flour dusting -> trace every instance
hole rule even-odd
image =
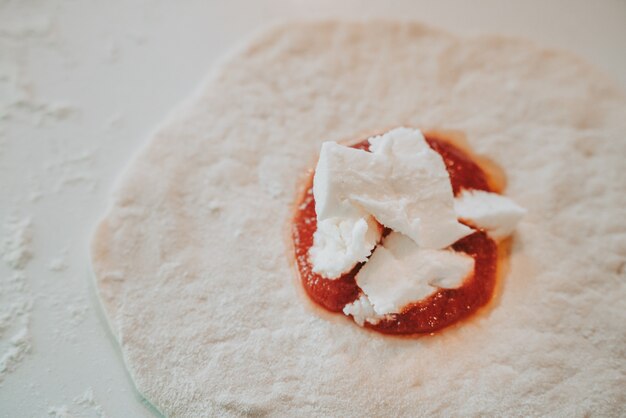
[[[90,309],[88,303],[82,295],[67,295],[63,298],[55,297],[47,301],[51,309],[54,320],[54,326],[50,327],[49,332],[56,340],[60,341],[77,342],[81,340],[81,335],[79,327],[84,321]]]
[[[73,152],[63,152],[49,158],[42,166],[43,170],[42,173],[33,174],[29,178],[30,185],[28,194],[26,196],[29,202],[37,202],[43,198],[57,195],[71,189],[79,189],[85,192],[92,192],[97,189],[99,182],[97,178],[94,174],[93,163],[94,165],[94,154],[92,150],[82,150]],[[64,270],[62,257],[58,257],[50,262],[50,266],[51,270],[58,271]]]
[[[98,185],[98,181],[93,172],[93,151],[84,150],[74,154],[68,153],[61,154],[45,163],[44,167],[46,175],[43,180],[42,188],[45,190],[44,194],[56,194],[69,187],[78,186],[87,191],[94,191]]]
[[[5,264],[0,269],[0,382],[10,372],[15,369],[31,349],[31,337],[29,331],[30,320],[33,303],[33,299],[26,282],[25,268],[33,256],[31,247],[33,238],[31,219],[23,219],[9,218],[4,225],[3,234],[0,243],[0,255]]]
[[[50,260],[49,265],[49,269],[52,271],[56,272],[60,272],[66,270],[68,266],[67,263],[66,258],[62,256],[58,257],[56,257]]]
[[[28,328],[32,306],[32,300],[28,298],[22,297],[21,299],[8,305],[8,311],[3,305],[0,312],[0,325],[2,329],[0,332],[0,379],[1,381],[5,374],[13,371],[31,349],[31,339]]]
[[[92,388],[87,388],[83,394],[75,398],[74,401],[75,405],[79,406],[83,408],[83,412],[91,412],[95,417],[102,418],[106,418],[107,416],[102,407],[96,400]]]
[[[50,407],[48,410],[48,416],[51,418],[73,418],[73,417],[69,412],[68,408],[65,404],[60,406]]]
[[[101,405],[94,397],[93,389],[89,387],[80,395],[74,398],[71,404],[48,407],[48,414],[49,418],[107,418],[107,415]]]
[[[4,237],[0,244],[0,253],[4,262],[11,268],[15,270],[23,270],[27,263],[32,258],[32,254],[30,246],[32,241],[32,224],[29,218],[20,220],[15,218],[11,218],[4,223]]]
[[[17,64],[14,68],[0,67],[0,92],[4,93],[0,97],[0,120],[26,123],[36,127],[45,127],[50,123],[61,122],[76,116],[79,112],[79,108],[74,104],[64,100],[52,99],[46,99],[38,97],[31,82]]]

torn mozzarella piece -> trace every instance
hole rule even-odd
[[[314,193],[318,221],[334,217],[354,217],[362,210],[375,217],[378,222],[409,237],[424,248],[438,249],[446,247],[473,231],[458,221],[454,208],[454,200],[449,175],[441,156],[429,147],[420,131],[406,128],[397,128],[383,135],[369,138],[371,152],[350,148],[329,141],[323,144],[314,179]]]
[[[473,273],[474,265],[474,259],[466,254],[447,250],[435,250],[418,247],[411,239],[399,233],[393,232],[384,239],[383,245],[378,246],[368,261],[361,269],[356,276],[356,281],[371,303],[374,311],[378,316],[391,313],[399,313],[407,305],[425,298],[440,288],[456,288],[461,286],[466,277]]]
[[[455,210],[459,218],[467,222],[476,228],[485,230],[490,236],[496,239],[501,239],[511,234],[514,230],[519,222],[526,212],[526,210],[518,205],[510,199],[499,194],[476,190],[464,190],[455,200]]]
[[[381,182],[384,175],[376,170],[375,163],[369,152],[340,145],[334,142],[324,142],[321,147],[320,156],[315,171],[313,185],[313,193],[315,200],[315,208],[318,221],[333,218],[354,218],[360,216],[362,212],[348,199],[349,194],[357,190],[367,188],[374,178]]]
[[[374,310],[367,296],[361,295],[358,299],[351,303],[346,305],[343,309],[344,315],[351,315],[356,323],[361,326],[366,322],[376,325],[385,317],[382,315],[378,315]]]
[[[329,218],[318,222],[313,245],[309,251],[310,260],[313,266],[313,272],[320,274],[324,277],[334,279],[349,271],[359,262],[366,261],[382,234],[382,227],[370,216],[351,218]]]

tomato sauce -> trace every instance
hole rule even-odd
[[[495,289],[498,257],[497,244],[482,231],[476,232],[456,242],[452,247],[456,251],[463,252],[474,258],[475,262],[474,274],[466,279],[461,287],[454,289],[440,289],[427,298],[404,308],[403,313],[391,314],[375,325],[366,322],[365,326],[382,333],[391,334],[406,334],[429,333],[442,329],[468,316],[490,300]],[[313,235],[316,230],[316,217],[311,176],[305,192],[300,201],[293,222],[293,237],[297,267],[303,287],[311,299],[319,305],[332,312],[341,312],[345,305],[357,300],[360,290],[354,278],[364,263],[358,264],[349,272],[334,280],[324,278],[313,272],[308,253],[313,243]],[[449,142],[433,136],[426,135],[426,140],[430,147],[442,156],[449,174],[454,194],[458,195],[463,189],[474,189],[491,191],[486,173],[467,153]],[[354,148],[369,150],[369,144],[367,140],[354,144]]]

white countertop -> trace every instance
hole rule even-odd
[[[106,208],[108,197],[118,173],[160,120],[198,85],[216,58],[247,35],[272,20],[295,17],[387,17],[414,18],[464,34],[499,33],[534,39],[548,46],[569,49],[595,64],[626,88],[626,0],[583,1],[437,1],[275,0],[253,1],[120,1],[0,1],[0,250],[0,353],[0,417],[70,416],[75,417],[148,417],[154,414],[135,391],[97,301],[90,271],[88,245],[93,227]]]

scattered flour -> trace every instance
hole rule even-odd
[[[72,416],[70,414],[66,405],[60,405],[62,406],[54,407],[50,407],[48,410],[48,416],[52,418],[71,418]]]
[[[57,256],[52,258],[49,262],[48,266],[49,270],[55,272],[59,272],[67,270],[68,266],[67,260],[69,251],[66,246]]]
[[[51,418],[71,418],[75,417],[86,418],[106,418],[107,416],[102,407],[95,399],[92,388],[88,388],[80,395],[74,398],[70,406],[66,405],[54,406],[48,408],[48,416]]]
[[[55,325],[50,327],[49,332],[57,341],[61,341],[78,342],[81,338],[79,326],[84,321],[89,310],[89,305],[83,296],[73,296],[67,295],[64,297],[50,297],[44,302],[48,304]]]
[[[49,264],[49,269],[52,271],[56,272],[60,272],[66,270],[68,266],[65,257],[61,256],[60,257],[56,257],[51,260]]]
[[[78,108],[72,104],[58,101],[47,101],[29,98],[21,98],[12,102],[6,115],[8,119],[16,118],[17,119],[25,115],[34,121],[35,126],[41,127],[50,121],[61,121],[70,118],[78,113]]]
[[[69,315],[69,319],[68,324],[74,328],[84,321],[86,313],[89,309],[87,304],[85,303],[84,299],[80,298],[79,300],[72,304],[70,304],[66,307],[66,311]]]
[[[104,418],[107,416],[104,411],[101,405],[95,400],[93,390],[92,388],[88,388],[82,395],[74,399],[74,403],[79,406],[83,406],[83,409],[87,409],[95,416],[99,418]]]
[[[30,246],[32,239],[32,232],[31,221],[29,218],[21,220],[11,218],[5,222],[4,228],[5,236],[1,242],[0,251],[2,255],[2,260],[11,268],[15,270],[23,270],[27,263],[32,257]]]
[[[54,49],[58,52],[60,57],[64,57],[63,51],[58,48],[57,42],[58,38],[54,23],[48,16],[34,16],[17,19],[5,18],[0,12],[0,39],[4,61],[0,62],[0,121],[10,121],[24,123],[32,126],[41,127],[45,126],[50,122],[58,122],[63,121],[78,114],[78,106],[63,100],[38,98],[33,81],[29,78],[27,69],[29,60],[28,52],[30,48],[24,47],[30,44],[35,48],[44,46],[47,50]],[[12,14],[6,12],[6,17]]]
[[[58,193],[68,187],[78,185],[82,185],[85,190],[89,191],[93,191],[97,188],[98,182],[93,173],[93,151],[82,151],[73,155],[69,154],[60,154],[56,159],[52,159],[44,165],[45,175],[43,189],[52,194]]]
[[[0,120],[27,123],[37,127],[45,127],[48,123],[64,121],[79,114],[79,108],[72,103],[62,100],[45,99],[37,97],[33,85],[24,73],[19,62],[13,67],[0,67],[0,102]]]
[[[15,369],[31,349],[31,339],[29,331],[30,319],[33,303],[32,295],[27,287],[24,269],[33,256],[31,248],[32,240],[32,231],[30,219],[19,220],[12,217],[5,222],[0,248],[0,255],[5,264],[0,267],[0,382],[8,372],[9,373]]]
[[[2,352],[0,359],[0,380],[5,374],[14,370],[31,348],[31,342],[28,330],[28,325],[30,317],[30,312],[32,308],[32,300],[26,299],[14,304],[10,305],[13,311],[13,315],[6,315],[5,311],[2,314],[3,326],[6,326],[8,331],[18,328],[5,339],[4,332],[0,338],[0,344]]]
[[[57,195],[69,188],[79,187],[81,191],[92,192],[96,190],[99,183],[93,171],[93,151],[83,150],[74,153],[66,152],[60,153],[54,158],[49,158],[47,162],[42,165],[44,172],[29,176],[29,193],[26,198],[31,202],[36,202],[44,197]],[[63,270],[62,265],[57,265],[56,269]]]

